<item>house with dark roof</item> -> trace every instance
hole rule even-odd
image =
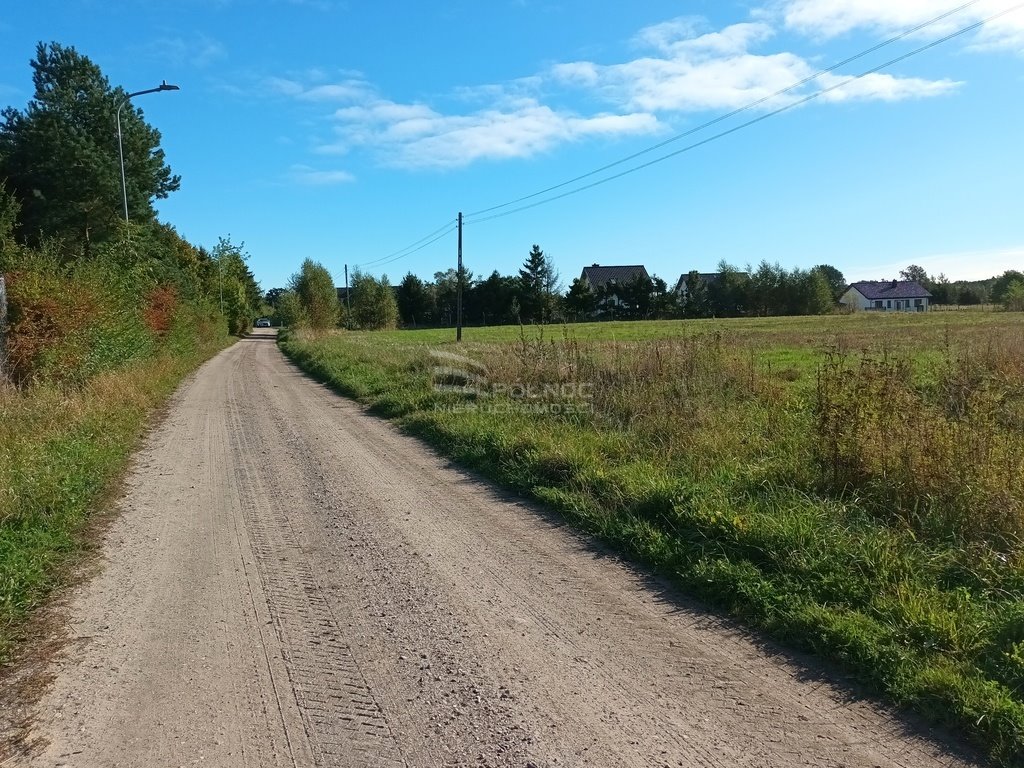
[[[602,301],[602,308],[621,306],[623,303],[619,296],[617,289],[633,282],[638,279],[650,281],[650,277],[645,267],[641,265],[609,266],[593,265],[583,268],[580,279],[588,285],[591,291],[598,295],[602,290],[606,297]]]
[[[685,299],[688,292],[687,282],[690,273],[684,273],[679,278],[675,286],[674,291],[680,298]],[[699,282],[706,287],[715,283],[720,279],[721,273],[698,273]]]
[[[603,266],[594,264],[588,267],[584,267],[580,279],[588,284],[591,290],[596,293],[600,289],[606,289],[613,293],[613,287],[625,285],[639,278],[649,281],[650,277],[645,267],[641,265],[615,266]]]
[[[840,304],[844,305],[855,311],[916,312],[928,311],[932,294],[916,281],[862,281],[851,284],[839,300]]]

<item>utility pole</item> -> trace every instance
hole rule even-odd
[[[463,266],[463,215],[460,211],[458,214],[458,259],[457,282],[457,332],[456,341],[461,343],[462,337],[462,308],[464,275]]]
[[[351,308],[348,269],[347,262],[344,267],[345,277],[345,290],[346,312],[345,328],[351,328]]]

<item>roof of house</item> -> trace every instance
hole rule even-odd
[[[718,282],[722,276],[723,272],[717,272],[713,273],[698,273],[699,281],[706,286],[710,286]],[[683,273],[680,277],[676,284],[675,288],[676,292],[681,292],[685,290],[689,273]],[[744,271],[735,271],[734,274],[743,278],[750,278],[749,272]]]
[[[931,293],[915,281],[894,281],[863,281],[852,283],[849,287],[855,289],[868,300],[897,299],[931,298]]]
[[[612,282],[618,285],[625,285],[639,277],[643,279],[651,279],[645,267],[641,265],[615,266],[603,266],[595,264],[588,267],[584,267],[580,278],[587,280],[592,288],[597,288]]]
[[[717,273],[698,273],[699,281],[707,285],[717,282],[720,279],[721,273],[715,272]],[[690,273],[683,273],[678,280],[675,287],[676,292],[685,288]]]

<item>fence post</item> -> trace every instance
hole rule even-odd
[[[0,387],[7,382],[7,349],[6,345],[7,331],[7,303],[5,279],[0,274]]]

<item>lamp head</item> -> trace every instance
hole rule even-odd
[[[158,90],[163,91],[173,91],[180,90],[179,86],[175,85],[167,84],[166,81],[162,81],[162,82],[158,88]]]

